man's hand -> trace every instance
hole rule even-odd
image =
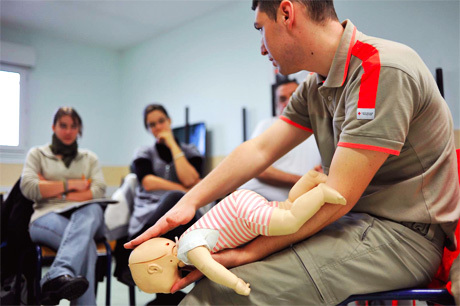
[[[193,207],[184,203],[179,202],[171,209],[152,226],[143,233],[134,239],[124,244],[125,249],[132,249],[146,241],[152,238],[160,236],[173,229],[180,225],[187,224],[194,217],[196,212]]]
[[[225,267],[229,269],[237,266],[251,262],[250,260],[244,257],[243,246],[242,248],[226,249],[212,255],[213,259],[221,264]],[[186,287],[192,283],[197,281],[203,277],[203,274],[199,270],[195,269],[186,276],[178,281],[173,285],[171,289],[171,293],[174,293]]]

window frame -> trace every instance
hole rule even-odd
[[[4,157],[9,158],[7,157],[13,158],[17,157],[25,153],[27,149],[28,140],[26,131],[28,127],[28,112],[29,108],[28,101],[28,94],[29,90],[28,85],[29,69],[24,67],[2,63],[0,63],[0,70],[10,72],[19,73],[20,77],[20,88],[19,111],[19,142],[18,146],[10,146],[0,145],[0,154]]]

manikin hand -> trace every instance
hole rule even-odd
[[[242,248],[236,248],[232,249],[226,249],[221,251],[217,253],[212,254],[213,259],[221,264],[225,267],[229,269],[233,267],[239,266],[251,262],[249,261],[245,261],[244,256],[244,252],[242,252]],[[173,285],[171,289],[171,293],[174,293],[201,279],[203,275],[198,269],[194,269],[194,270],[178,281]]]
[[[179,201],[176,205],[172,208],[163,216],[152,226],[143,233],[134,239],[124,244],[124,248],[131,249],[152,238],[160,236],[165,233],[177,227],[177,226],[187,224],[195,215],[196,211],[191,205],[187,205],[187,203]]]
[[[241,295],[245,295],[245,296],[249,295],[249,294],[251,290],[249,287],[250,286],[249,284],[244,282],[242,279],[238,278],[237,284],[235,290],[235,292]]]

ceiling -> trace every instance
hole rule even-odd
[[[0,0],[0,13],[1,25],[19,28],[30,29],[48,33],[75,41],[97,45],[116,50],[122,50],[157,36],[217,10],[222,10],[236,1],[234,0],[45,0]]]

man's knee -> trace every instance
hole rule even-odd
[[[230,304],[230,300],[223,298],[222,286],[205,278],[200,281],[196,285],[187,295],[180,303],[180,305],[207,305]]]

